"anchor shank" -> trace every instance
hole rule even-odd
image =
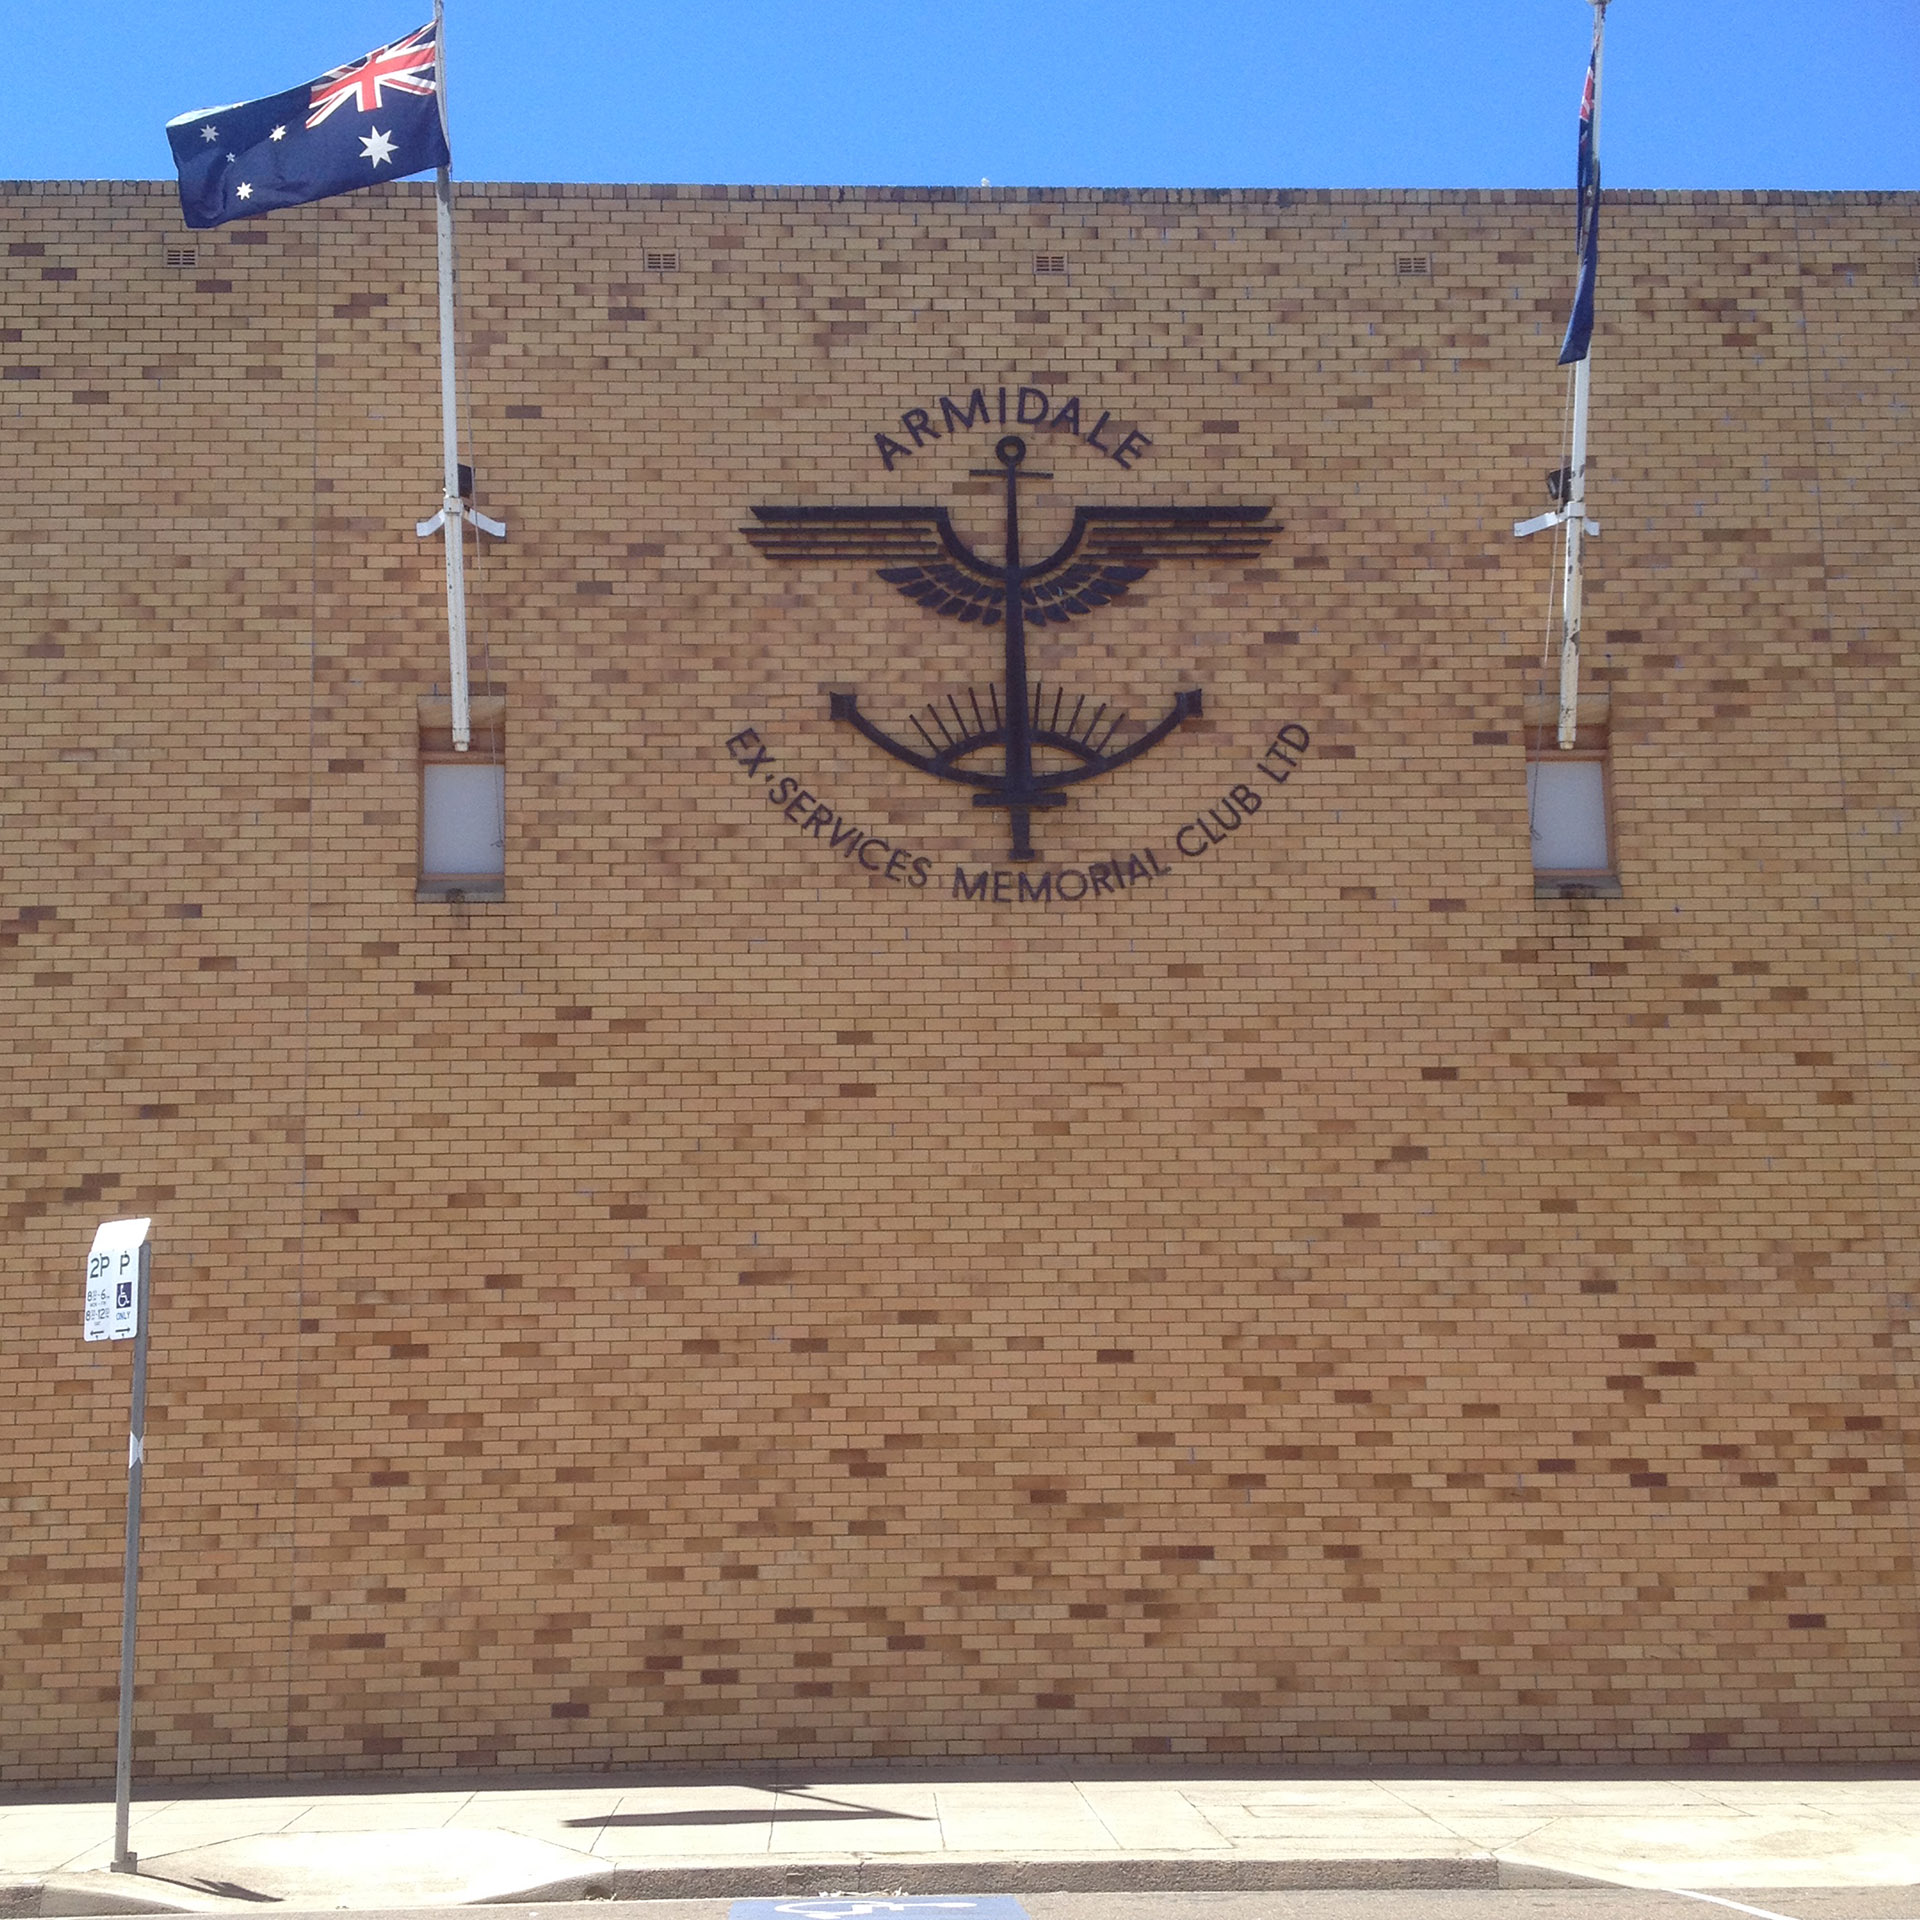
[[[1099,732],[1109,707],[1102,701],[1083,724],[1084,694],[1062,722],[1059,689],[1046,716],[1026,658],[1025,588],[1033,580],[1041,625],[1111,600],[1159,558],[1248,557],[1270,536],[1239,531],[1247,522],[1265,518],[1266,507],[1079,509],[1067,542],[1029,569],[1023,565],[1019,519],[1020,478],[1051,479],[1051,473],[1026,469],[1027,443],[1008,433],[994,447],[995,468],[971,470],[975,477],[1004,480],[1005,521],[998,616],[1003,638],[1003,698],[992,697],[992,725],[969,688],[970,722],[951,693],[945,699],[954,724],[950,729],[937,702],[925,709],[933,731],[913,718],[924,752],[891,737],[862,715],[852,692],[832,691],[828,708],[885,752],[933,778],[973,787],[972,805],[1008,813],[1011,861],[1033,861],[1032,816],[1067,804],[1063,789],[1107,774],[1148,752],[1203,706],[1198,689],[1183,689],[1163,719],[1116,750],[1112,744],[1128,717],[1124,708]],[[777,557],[870,557],[913,562],[881,569],[879,577],[936,611],[978,621],[992,602],[993,565],[958,538],[944,510],[929,508],[754,508],[763,525],[748,534]],[[1078,562],[1080,575],[1065,573],[1090,528],[1112,530],[1114,523],[1140,529],[1140,540]],[[791,531],[817,522],[828,531],[810,545],[787,546]],[[978,752],[1000,748],[998,771],[964,764]],[[1050,758],[1036,769],[1036,738]],[[942,556],[927,552],[925,543],[936,536]],[[776,542],[770,529],[789,529]]]
[[[1004,653],[1006,736],[1004,767],[1004,793],[1011,803],[1012,860],[1030,860],[1035,856],[1030,837],[1030,811],[1021,803],[1033,790],[1032,729],[1023,608],[1017,501],[1019,453],[1008,459],[1004,450],[1006,487]]]

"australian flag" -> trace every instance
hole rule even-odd
[[[1599,167],[1594,145],[1596,89],[1599,49],[1597,37],[1587,71],[1579,119],[1577,171],[1577,226],[1580,268],[1574,303],[1559,357],[1559,365],[1574,363],[1587,358],[1593,325],[1600,201]]]
[[[431,24],[305,85],[263,99],[181,115],[167,124],[187,227],[207,228],[281,208],[296,206],[450,163],[439,95],[435,28]]]

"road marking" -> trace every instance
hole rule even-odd
[[[1719,1906],[1752,1916],[1757,1920],[1798,1920],[1798,1916],[1789,1916],[1724,1897],[1654,1882],[1624,1881],[1589,1871],[1572,1869],[1550,1861],[1496,1853],[1496,1859],[1509,1860],[1516,1865],[1542,1868],[1626,1891],[1655,1891]]]
[[[1798,1920],[1798,1916],[1790,1916],[1720,1896],[1654,1882],[1624,1881],[1582,1870],[1576,1876],[1598,1885],[1610,1886],[1623,1891],[1650,1891],[1715,1905],[1752,1916],[1757,1920]],[[1548,1862],[1515,1860],[1515,1864],[1534,1866],[1548,1866]],[[1572,1874],[1575,1870],[1553,1866],[1552,1871]]]
[[[1671,1887],[1661,1887],[1657,1890],[1681,1897],[1714,1904],[1753,1916],[1758,1916],[1758,1920],[1794,1920],[1794,1917],[1782,1915],[1771,1910],[1763,1909],[1719,1896]]]

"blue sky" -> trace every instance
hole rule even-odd
[[[449,80],[456,173],[468,179],[978,185],[1565,187],[1571,183],[1574,115],[1592,14],[1585,0],[800,0],[449,0]],[[1894,0],[1614,0],[1610,13],[1603,138],[1606,179],[1614,186],[1920,189],[1920,6]],[[420,24],[431,0],[336,0],[325,8],[232,0],[75,6],[28,0],[12,9],[0,136],[0,178],[169,177],[162,123],[174,114],[285,89]]]

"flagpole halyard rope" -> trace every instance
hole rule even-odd
[[[459,482],[457,388],[454,333],[453,202],[450,161],[436,170],[435,205],[443,476],[442,526],[445,548],[453,747],[461,753],[470,747],[470,705],[466,637],[463,504]],[[443,0],[434,0],[435,82],[443,135],[447,125],[447,106]]]
[[[1564,525],[1557,530],[1554,566],[1549,572],[1546,594],[1541,665],[1544,671],[1551,658],[1556,594],[1564,561]],[[1570,466],[1573,406],[1574,375],[1570,368],[1566,383],[1562,430],[1557,442],[1563,462],[1562,473]]]
[[[471,742],[471,710],[468,651],[465,532],[469,520],[477,531],[504,538],[506,528],[468,507],[461,487],[459,453],[461,412],[457,374],[456,329],[456,260],[444,58],[444,0],[434,0],[434,90],[446,160],[436,171],[435,202],[441,392],[443,494],[440,512],[415,527],[420,538],[440,530],[445,542],[448,607],[448,635],[453,744],[456,751],[468,752]]]
[[[467,558],[472,587],[467,608],[467,628],[470,650],[477,641],[479,650],[480,680],[486,692],[494,691],[490,646],[490,632],[484,616],[485,600],[483,583],[486,542],[481,536],[486,529],[476,511],[465,516],[473,522],[473,546]],[[472,376],[470,372],[458,381],[459,429],[461,443],[467,448],[469,469],[477,476],[478,466],[472,411]],[[456,368],[470,365],[471,337],[464,326],[464,313],[456,305]],[[456,290],[460,282],[459,239],[456,225],[453,252]],[[497,735],[490,738],[489,758],[501,759]],[[477,496],[477,477],[473,484]]]
[[[1597,231],[1601,201],[1600,118],[1604,25],[1607,0],[1592,0],[1594,19],[1586,129],[1586,177],[1580,182],[1580,239],[1586,308],[1587,337],[1574,367],[1572,444],[1563,527],[1565,543],[1562,595],[1562,635],[1557,745],[1567,751],[1577,745],[1580,653],[1584,611],[1583,545],[1586,528],[1586,465],[1592,359],[1592,305],[1597,277]]]
[[[1561,536],[1561,632],[1557,741],[1562,750],[1575,748],[1578,738],[1579,658],[1583,613],[1583,537],[1600,531],[1586,516],[1587,444],[1601,200],[1599,114],[1606,0],[1589,0],[1594,14],[1593,38],[1580,116],[1576,230],[1580,265],[1573,306],[1559,361],[1572,368],[1571,431],[1564,483],[1555,489],[1556,509],[1513,526],[1517,538],[1553,527]],[[1551,649],[1551,587],[1548,596],[1547,651]]]

